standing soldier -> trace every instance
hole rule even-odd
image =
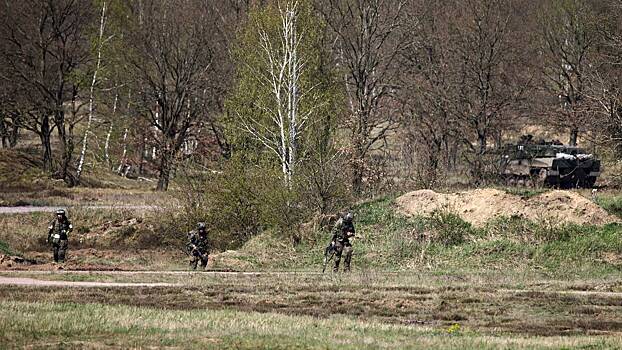
[[[52,244],[54,261],[57,262],[64,262],[67,249],[68,249],[68,233],[74,228],[66,216],[66,211],[61,209],[56,211],[56,219],[52,220],[48,228],[49,228],[47,242]]]
[[[189,241],[187,245],[189,252],[191,256],[190,265],[194,271],[196,270],[198,261],[201,260],[201,268],[206,269],[208,262],[209,248],[207,235],[206,226],[203,222],[199,222],[197,226],[197,230],[189,232],[188,237]]]
[[[335,257],[335,262],[333,270],[334,272],[338,271],[342,254],[345,254],[344,261],[344,272],[349,272],[350,270],[351,259],[353,252],[352,245],[350,241],[350,238],[354,237],[355,233],[353,222],[353,213],[348,212],[336,222],[333,231],[333,236],[332,241],[334,245]]]

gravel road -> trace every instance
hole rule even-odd
[[[68,209],[70,210],[75,208],[88,209],[120,210],[156,210],[162,208],[158,206],[144,205],[86,205],[84,206],[72,206],[68,207],[58,206],[26,206],[4,207],[0,207],[0,214],[23,214],[37,212],[54,212],[59,209]]]

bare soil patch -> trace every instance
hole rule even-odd
[[[166,287],[175,286],[175,284],[165,283],[130,283],[108,282],[80,281],[63,281],[43,280],[30,278],[12,277],[6,277],[0,276],[0,285],[6,285],[40,287],[44,286],[47,287]]]
[[[430,190],[421,190],[408,193],[398,198],[396,203],[401,213],[408,215],[428,215],[437,210],[447,210],[455,213],[465,220],[476,226],[480,227],[490,220],[500,217],[517,217],[537,221],[547,220],[552,223],[564,223],[602,225],[619,221],[616,217],[609,214],[602,208],[595,203],[575,192],[558,190],[548,192],[528,198],[524,198],[495,189],[478,189],[469,191],[447,194],[440,193]]]

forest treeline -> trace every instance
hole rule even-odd
[[[193,208],[215,207],[217,212],[200,215],[248,217],[236,231],[245,235],[261,229],[255,221],[287,227],[308,213],[334,211],[352,198],[393,188],[406,181],[420,187],[442,186],[456,177],[477,185],[489,182],[494,171],[495,148],[529,130],[546,130],[565,136],[564,143],[586,143],[616,160],[622,156],[622,0],[614,0],[232,0],[25,0],[0,3],[0,135],[3,148],[16,147],[37,137],[42,169],[71,186],[78,185],[85,166],[104,166],[124,176],[157,176],[157,190],[167,190],[171,178],[184,178]]]

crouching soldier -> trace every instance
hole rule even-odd
[[[188,240],[189,240],[187,245],[188,251],[191,257],[190,264],[191,268],[196,270],[198,261],[201,261],[201,266],[204,270],[206,268],[208,263],[209,247],[206,228],[205,224],[201,222],[197,226],[197,230],[189,232],[188,236]]]
[[[332,243],[334,247],[335,255],[335,262],[333,270],[334,272],[338,271],[342,255],[344,255],[344,271],[349,272],[353,252],[352,245],[350,241],[350,238],[354,237],[355,233],[353,222],[353,213],[348,212],[336,222],[333,231]]]
[[[49,223],[49,227],[47,242],[52,244],[53,252],[53,257],[55,262],[64,262],[68,246],[68,233],[72,231],[73,227],[72,225],[66,216],[66,211],[61,209],[56,211],[56,218]]]

